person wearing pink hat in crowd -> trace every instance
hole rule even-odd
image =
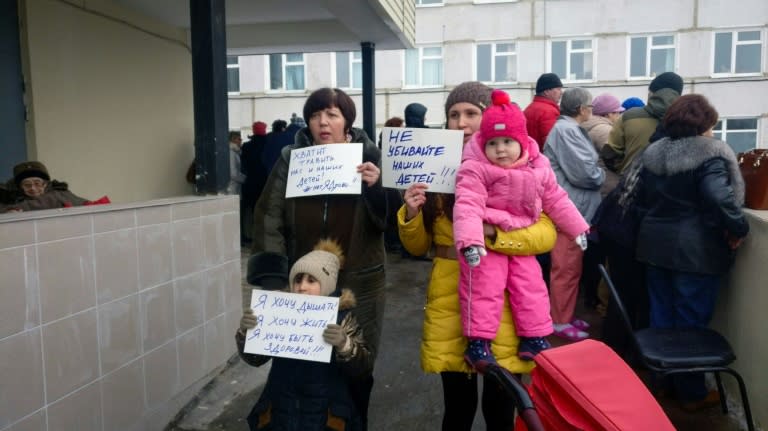
[[[620,118],[625,109],[622,105],[620,100],[607,92],[594,97],[592,104],[593,106],[591,118],[581,124],[581,127],[586,130],[594,145],[596,150],[599,154],[603,146],[608,143],[610,133],[614,123]],[[619,178],[618,174],[605,168],[604,162],[601,159],[598,164],[606,170],[606,178],[600,190],[601,197],[605,197],[618,184]]]
[[[592,116],[579,125],[589,134],[595,149],[599,154],[602,147],[608,143],[610,133],[614,124],[625,110],[619,99],[608,93],[604,93],[595,97],[592,102]],[[598,292],[602,280],[596,265],[605,263],[605,252],[601,243],[590,236],[588,243],[588,249],[583,256],[580,284],[583,289],[585,306],[590,309],[596,308],[602,314],[607,308],[609,295],[606,287],[602,293]],[[606,168],[603,159],[598,159],[598,166],[605,171],[605,180],[600,188],[601,198],[605,198],[607,194],[617,186],[620,178],[618,174]]]
[[[537,142],[528,135],[525,116],[518,106],[510,102],[508,94],[501,90],[493,90],[492,103],[483,114],[480,127],[463,149],[462,162],[457,173],[454,213],[454,234],[456,250],[465,258],[460,260],[459,296],[464,334],[469,340],[464,360],[479,371],[496,360],[489,344],[496,336],[507,289],[517,334],[521,339],[517,354],[521,359],[530,360],[541,351],[551,346],[544,337],[553,332],[548,293],[540,268],[534,255],[509,256],[484,249],[483,223],[499,226],[504,232],[533,225],[544,211],[553,220],[560,232],[580,244],[586,244],[586,232],[590,227],[558,182],[547,158],[540,153]]]

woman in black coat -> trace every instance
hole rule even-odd
[[[637,240],[637,259],[647,265],[647,282],[650,298],[650,326],[656,328],[706,327],[711,320],[720,284],[732,264],[735,251],[748,233],[749,226],[741,210],[744,200],[744,184],[734,152],[726,143],[712,137],[712,129],[718,120],[718,113],[702,95],[692,94],[680,97],[669,108],[662,122],[668,136],[649,145],[642,155],[640,164],[630,172],[629,183],[637,180],[635,200],[644,215],[640,223]],[[703,375],[675,376],[674,382],[678,397],[689,406],[718,400],[705,388]]]

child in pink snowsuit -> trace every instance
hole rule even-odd
[[[464,147],[461,164],[457,174],[454,213],[454,238],[457,249],[464,257],[460,262],[459,294],[464,334],[470,341],[464,357],[476,370],[496,360],[490,350],[490,340],[495,339],[505,296],[503,291],[508,290],[517,333],[521,339],[517,356],[530,361],[539,351],[551,347],[544,337],[553,332],[548,292],[535,256],[509,256],[492,251],[486,252],[484,244],[483,222],[494,225],[505,231],[526,227],[536,223],[542,210],[553,220],[561,234],[575,239],[584,248],[586,244],[585,234],[589,226],[564,190],[559,186],[548,159],[540,153],[537,143],[527,134],[525,117],[517,105],[511,103],[508,94],[500,90],[494,90],[492,94],[493,105],[485,110],[479,130]]]

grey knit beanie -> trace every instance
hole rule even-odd
[[[290,286],[292,287],[296,275],[303,273],[309,274],[319,281],[321,288],[320,295],[327,296],[334,292],[336,288],[339,271],[343,263],[343,256],[341,248],[335,241],[329,240],[321,240],[315,247],[315,249],[298,259],[290,270],[289,279]]]
[[[478,106],[483,112],[491,103],[491,95],[492,89],[484,84],[476,81],[468,81],[456,86],[449,94],[445,103],[445,113],[447,121],[449,111],[452,106],[458,103],[465,102]]]

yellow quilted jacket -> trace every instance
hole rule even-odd
[[[473,372],[462,358],[467,342],[462,333],[458,292],[459,266],[457,260],[434,257],[427,293],[421,349],[421,363],[423,371],[437,373],[445,371],[460,372]],[[547,216],[543,215],[536,224],[526,228],[509,232],[498,231],[495,242],[486,241],[486,247],[510,255],[527,255],[545,253],[553,248],[556,237],[554,225]],[[434,245],[454,247],[452,223],[448,218],[442,215],[435,220],[431,235],[426,231],[421,213],[409,221],[405,221],[406,209],[403,205],[398,212],[399,236],[404,247],[413,255],[423,255]],[[516,356],[518,340],[507,299],[497,335],[492,344],[492,351],[500,364],[513,373],[528,373],[533,367],[533,363],[521,360]]]

